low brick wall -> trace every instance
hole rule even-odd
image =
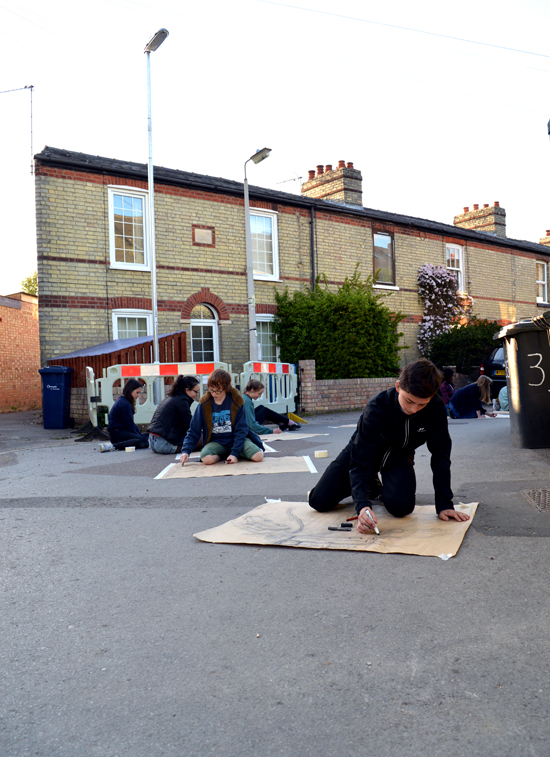
[[[300,381],[300,412],[314,414],[329,412],[342,412],[356,410],[363,410],[368,401],[379,392],[393,387],[398,377],[374,378],[359,378],[335,380],[316,380],[315,364],[314,360],[299,361]]]

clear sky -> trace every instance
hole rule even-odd
[[[148,155],[145,44],[156,30],[165,26],[171,34],[152,58],[154,162],[158,165],[243,181],[243,163],[258,147],[272,147],[270,159],[248,169],[250,183],[299,193],[298,179],[321,163],[353,162],[363,173],[363,205],[449,223],[464,207],[498,201],[506,209],[508,237],[538,242],[550,225],[548,176],[550,145],[546,124],[550,117],[550,3],[546,0],[501,1],[497,3],[388,0],[384,3],[367,0],[300,0],[277,2],[262,0],[97,0],[91,3],[66,0],[2,0],[0,11],[0,92],[33,84],[33,136],[35,153],[48,146],[145,163]],[[26,90],[0,95],[2,146],[0,295],[19,290],[21,280],[36,269],[34,186],[30,170],[30,95]]]

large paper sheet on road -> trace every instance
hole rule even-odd
[[[243,515],[222,525],[194,534],[196,538],[206,542],[285,546],[318,549],[334,549],[376,552],[448,557],[456,554],[472,521],[478,503],[457,506],[456,510],[470,514],[470,520],[463,522],[451,521],[447,522],[437,519],[434,506],[418,506],[410,516],[399,519],[393,517],[381,506],[374,506],[381,536],[373,534],[364,535],[357,532],[356,521],[351,532],[329,531],[328,526],[338,526],[356,513],[352,506],[342,507],[328,513],[319,513],[303,502],[271,502],[262,505]]]
[[[187,462],[183,467],[178,462],[167,466],[155,479],[192,478],[208,478],[220,476],[254,475],[261,474],[294,473],[304,472],[318,473],[309,456],[296,457],[264,458],[263,462],[257,463],[241,460],[234,464],[227,464],[220,462],[210,465],[206,465],[201,462]]]

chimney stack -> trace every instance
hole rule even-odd
[[[550,246],[550,230],[546,230],[546,236],[540,239],[540,243],[541,245]]]
[[[473,209],[471,212],[467,206],[463,208],[463,213],[454,217],[454,225],[458,227],[486,233],[495,236],[506,238],[506,213],[504,209],[500,207],[500,203],[496,201],[491,208],[487,203],[481,209],[478,204],[473,204]]]
[[[323,199],[345,205],[352,205],[362,207],[362,176],[360,171],[354,168],[353,163],[339,160],[337,168],[333,169],[332,164],[318,165],[316,171],[308,170],[308,180],[302,186],[302,194],[311,198]]]

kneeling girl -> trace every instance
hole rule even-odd
[[[216,369],[208,378],[208,390],[201,399],[198,407],[193,416],[189,429],[182,447],[181,460],[183,466],[202,435],[204,445],[200,455],[201,461],[208,465],[223,459],[230,464],[236,463],[239,457],[256,462],[263,461],[263,445],[258,435],[249,429],[246,418],[243,398],[239,392],[231,386],[231,378],[229,373],[221,369]]]

